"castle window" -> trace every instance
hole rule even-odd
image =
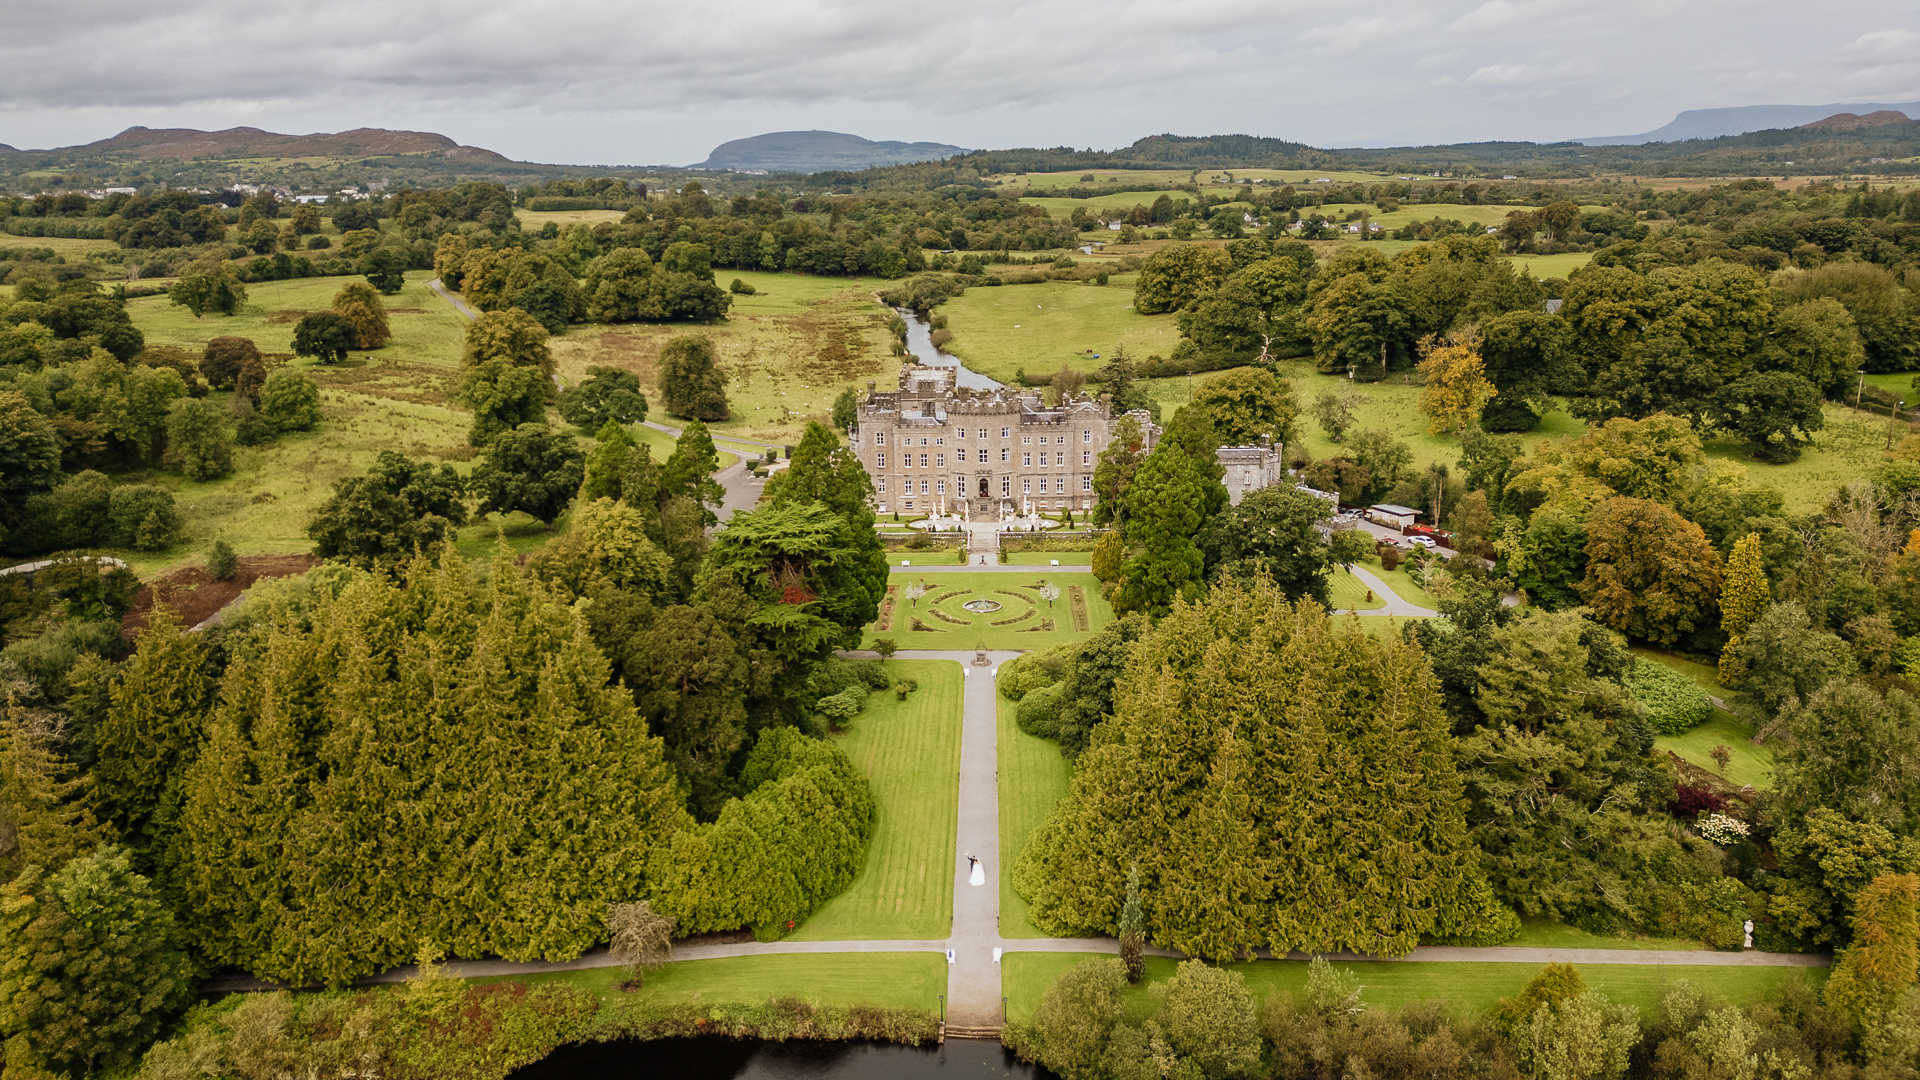
[[[1023,453],[1023,459],[1022,463],[1023,467],[1032,467],[1032,453]]]
[[[1086,492],[1092,490],[1092,478],[1089,476],[1083,476],[1081,479],[1081,491]]]
[[[1001,430],[1001,438],[1008,438],[1010,435],[1010,428],[1004,427]]]
[[[1030,479],[1023,478],[1022,487],[1023,494],[1030,494],[1032,489],[1032,483]]]
[[[1090,450],[1084,450],[1082,457],[1082,462],[1083,466],[1089,466],[1092,464],[1091,459],[1092,455]]]
[[[946,456],[944,453],[936,454],[936,466],[939,467],[944,468],[946,463],[945,460]]]
[[[1002,497],[1008,497],[1011,492],[1011,481],[1009,477],[1002,477],[1000,485],[1001,489],[1000,493]]]
[[[936,484],[936,493],[942,495],[946,494],[946,481],[943,479],[939,479]]]
[[[988,429],[978,429],[977,434],[979,439],[984,440],[989,437]]]
[[[886,468],[886,454],[882,452],[876,455],[876,468]]]
[[[886,432],[875,432],[874,437],[875,441],[875,445],[886,445]]]
[[[989,450],[983,447],[978,450],[977,460],[981,463],[987,463],[989,459]]]
[[[934,443],[935,446],[944,446],[944,438],[935,438]]]
[[[928,466],[928,455],[923,453],[919,457],[919,465],[924,468]]]
[[[884,494],[886,491],[886,484],[887,482],[885,477],[877,478],[876,487],[877,492]]]
[[[1089,430],[1083,430],[1082,435],[1083,443],[1090,443],[1092,439],[1092,432]]]
[[[1031,445],[1033,441],[1032,436],[1023,436],[1023,444],[1027,445]]]
[[[928,480],[923,479],[919,483],[920,494],[928,494],[929,484]]]
[[[1010,452],[1008,448],[1002,447],[1000,451],[1000,460],[1007,463],[1010,459]]]

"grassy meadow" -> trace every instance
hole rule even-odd
[[[1391,1007],[1435,999],[1466,1015],[1485,1013],[1502,997],[1517,994],[1542,968],[1536,963],[1444,963],[1377,961],[1373,962],[1337,962],[1337,967],[1351,972],[1363,986],[1363,1000],[1375,1007]],[[1617,965],[1579,965],[1579,971],[1587,986],[1649,1015],[1671,982],[1684,979],[1706,995],[1739,1004],[1761,1000],[1783,985],[1804,979],[1817,986],[1825,981],[1826,969],[1752,967]],[[1094,953],[1008,953],[1001,965],[1010,1021],[1029,1022],[1047,987],[1067,970]],[[1255,961],[1226,966],[1245,975],[1249,991],[1261,1002],[1278,993],[1298,993],[1305,987],[1308,965],[1305,961]],[[1122,992],[1129,1019],[1137,1022],[1151,1015],[1156,1003],[1150,987],[1171,977],[1178,965],[1171,959],[1149,957],[1143,982]]]
[[[1180,336],[1173,316],[1146,316],[1133,311],[1133,275],[1118,275],[1105,287],[1084,283],[1055,281],[1036,284],[972,289],[940,306],[955,337],[944,348],[962,359],[970,368],[1001,381],[1010,381],[1019,368],[1035,373],[1055,371],[1065,363],[1087,371],[1100,365],[1086,354],[1109,356],[1122,344],[1130,356],[1170,355]]]
[[[1728,782],[1737,786],[1749,785],[1762,790],[1769,788],[1772,782],[1772,752],[1769,746],[1753,743],[1754,728],[1726,710],[1714,708],[1709,720],[1681,735],[1659,735],[1655,741],[1656,750],[1671,751],[1695,766],[1720,776]],[[1711,756],[1712,749],[1722,744],[1732,753],[1724,773]]]
[[[890,675],[916,679],[920,687],[903,702],[887,691],[874,692],[863,711],[836,741],[868,778],[875,801],[874,832],[861,873],[849,887],[814,913],[790,938],[797,941],[942,939],[950,933],[963,682],[958,664],[951,661],[899,660],[886,662]]]
[[[895,569],[890,580],[890,599],[893,605],[891,628],[880,631],[877,623],[867,626],[862,647],[869,648],[877,636],[891,637],[902,650],[965,650],[980,644],[989,649],[1026,651],[1083,639],[1113,619],[1111,608],[1099,592],[1099,581],[1089,572],[1060,572],[1069,568],[1036,567],[1033,578],[1003,573],[972,574],[942,573],[923,580],[909,570]],[[1075,630],[1070,587],[1078,585],[1085,600],[1088,628],[1085,632]],[[974,599],[989,599],[1001,605],[1000,609],[979,615],[960,606]],[[1059,587],[1061,595],[1050,605],[1034,591],[1041,580]],[[913,605],[904,596],[906,586],[924,580],[930,590]],[[916,617],[924,629],[913,628]]]
[[[588,366],[622,367],[637,374],[650,401],[657,401],[657,362],[661,346],[670,338],[694,333],[713,339],[717,363],[726,373],[733,418],[710,425],[715,435],[776,444],[796,444],[809,420],[827,421],[834,398],[845,388],[864,389],[868,380],[890,388],[897,370],[884,321],[890,313],[873,295],[885,285],[878,280],[719,270],[716,277],[723,287],[737,277],[756,287],[757,295],[736,297],[726,322],[709,327],[684,324],[580,326],[552,343],[559,375],[570,382],[584,377]],[[673,425],[675,421],[657,409],[649,418]]]
[[[1034,831],[1043,823],[1057,802],[1068,794],[1073,768],[1071,762],[1062,756],[1057,743],[1021,732],[1014,720],[1018,704],[996,694],[997,714],[998,799],[1001,863],[999,874],[1001,938],[1037,938],[1049,936],[1030,922],[1027,903],[1019,897],[1013,886],[1012,869]]]

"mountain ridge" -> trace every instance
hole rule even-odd
[[[120,153],[143,160],[248,157],[357,157],[438,152],[446,156],[464,160],[505,162],[511,160],[491,150],[463,145],[439,133],[375,128],[358,128],[340,132],[288,135],[245,126],[212,131],[189,128],[150,128],[136,125],[108,138],[88,143],[28,153]]]
[[[698,169],[763,170],[769,172],[810,173],[861,169],[881,165],[911,164],[940,159],[967,152],[966,148],[933,142],[875,141],[847,133],[817,130],[771,132],[725,142],[711,150],[706,160],[689,168]]]
[[[1903,103],[1864,103],[1809,106],[1777,104],[1707,109],[1684,110],[1665,126],[1641,134],[1573,139],[1569,141],[1590,146],[1640,145],[1652,142],[1673,142],[1745,134],[1763,130],[1800,127],[1843,113],[1859,114],[1886,111],[1897,111],[1909,116],[1920,111],[1920,102]]]

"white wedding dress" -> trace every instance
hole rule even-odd
[[[984,868],[982,864],[976,861],[972,867],[969,879],[970,886],[981,886],[985,884],[985,879]]]

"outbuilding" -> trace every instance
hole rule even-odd
[[[1421,512],[1410,508],[1391,504],[1378,504],[1368,508],[1366,514],[1368,519],[1378,525],[1399,530],[1403,530],[1414,524]]]

